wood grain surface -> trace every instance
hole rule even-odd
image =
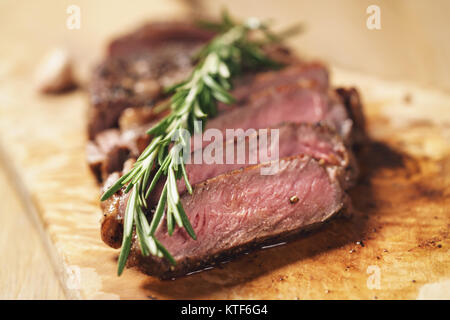
[[[79,35],[65,28],[65,4],[47,5],[43,12],[37,4],[33,15],[40,12],[48,18],[39,26],[23,28],[24,24],[32,15],[27,10],[29,3],[19,2],[19,8],[7,8],[10,14],[5,18],[12,31],[2,41],[0,51],[0,143],[7,174],[2,171],[0,177],[6,187],[0,190],[5,200],[1,203],[0,249],[12,263],[9,271],[0,270],[0,296],[8,298],[59,298],[63,296],[50,269],[50,261],[68,298],[99,299],[165,299],[192,298],[217,299],[222,298],[267,299],[405,299],[450,298],[449,228],[450,224],[450,95],[436,89],[422,87],[407,81],[389,81],[332,66],[333,84],[357,85],[363,95],[372,141],[361,153],[362,180],[351,192],[353,203],[353,215],[334,219],[319,231],[285,245],[249,254],[218,268],[170,281],[161,281],[144,275],[135,270],[126,270],[120,278],[116,276],[116,261],[118,252],[103,244],[99,235],[100,210],[98,201],[99,191],[86,165],[85,156],[87,98],[83,90],[60,96],[44,96],[37,94],[32,84],[34,68],[42,53],[55,44],[65,44],[75,55],[80,69],[85,70],[100,53],[107,38],[130,25],[131,18],[154,17],[169,12],[175,16],[188,12],[182,3],[173,1],[157,2],[152,10],[129,10],[127,20],[120,13],[121,6],[113,2],[104,24],[86,22]],[[87,2],[79,1],[82,8],[100,8]],[[20,222],[25,216],[24,210],[34,218],[24,224]],[[36,39],[35,35],[47,31],[47,37]],[[17,232],[25,225],[23,237]],[[33,219],[39,222],[39,227],[33,227]],[[36,257],[30,256],[30,245]]]
[[[6,170],[6,166],[3,160],[0,167],[0,192],[2,195],[2,199],[0,207],[0,223],[1,227],[0,238],[0,244],[3,266],[0,270],[0,299],[61,299],[65,298],[62,287],[53,267],[50,262],[39,232],[38,221],[29,214],[21,198],[16,192],[17,188]]]

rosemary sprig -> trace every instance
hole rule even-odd
[[[118,275],[122,273],[131,248],[133,229],[135,227],[142,254],[146,256],[150,254],[165,258],[175,265],[175,260],[155,237],[155,231],[165,215],[169,235],[173,234],[175,225],[184,229],[195,240],[196,235],[181,203],[176,181],[183,178],[187,191],[192,194],[192,189],[187,176],[185,166],[182,160],[182,152],[188,141],[179,133],[182,128],[194,134],[202,130],[195,125],[199,121],[205,121],[207,117],[216,114],[218,101],[229,104],[235,102],[229,91],[231,87],[231,79],[245,68],[277,68],[279,64],[267,57],[262,50],[263,42],[254,40],[249,37],[252,31],[259,30],[269,41],[276,36],[268,32],[267,26],[256,19],[249,19],[246,23],[236,24],[225,14],[220,29],[221,33],[203,48],[196,57],[197,64],[192,73],[186,80],[168,89],[168,93],[173,94],[168,105],[172,111],[147,132],[153,139],[137,160],[131,170],[116,181],[101,197],[102,202],[124,187],[124,192],[131,192],[124,215],[124,229],[122,246],[118,264]],[[166,178],[164,186],[150,224],[144,212],[147,208],[147,200],[163,174]]]

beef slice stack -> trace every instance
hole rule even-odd
[[[244,161],[213,163],[186,164],[186,169],[194,194],[187,193],[184,183],[179,180],[178,187],[182,204],[197,236],[195,241],[180,227],[169,237],[164,219],[158,227],[155,236],[174,257],[176,264],[172,266],[166,259],[154,256],[143,256],[135,236],[127,266],[136,266],[145,273],[165,279],[184,275],[213,265],[242,253],[267,245],[279,243],[320,225],[347,206],[349,200],[346,191],[356,183],[358,168],[352,149],[363,142],[365,135],[365,123],[358,91],[353,88],[334,88],[330,86],[328,71],[323,64],[316,62],[305,62],[291,54],[285,47],[266,48],[270,56],[286,64],[281,70],[246,73],[237,79],[231,92],[235,99],[234,105],[219,104],[217,115],[207,121],[204,129],[217,129],[225,138],[227,129],[241,129],[246,135],[222,141],[220,145],[237,151],[239,142],[245,146],[246,155]],[[94,71],[90,87],[90,109],[88,123],[89,141],[87,147],[88,161],[93,173],[104,191],[126,172],[151,140],[145,132],[165,114],[154,110],[155,106],[169,98],[164,93],[164,88],[184,79],[193,68],[192,55],[215,35],[211,32],[200,29],[189,23],[172,22],[148,24],[132,33],[114,40],[109,46],[107,56]],[[101,226],[101,235],[104,242],[114,248],[120,248],[122,240],[123,218],[129,194],[121,190],[101,204],[104,214]],[[249,140],[259,141],[261,132],[267,132],[268,136],[277,135],[277,145],[272,145],[270,137],[268,148],[277,147],[279,159],[262,159],[258,144],[252,144]],[[148,199],[149,209],[146,215],[150,222],[164,182],[162,178]],[[192,150],[192,156],[211,146],[208,142],[203,142],[199,149]],[[274,167],[275,171],[270,174],[261,173]]]

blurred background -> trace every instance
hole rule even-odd
[[[273,20],[275,28],[282,28],[300,22],[304,22],[305,32],[290,42],[303,54],[316,57],[337,65],[370,73],[393,79],[406,79],[450,90],[450,38],[448,34],[450,27],[450,2],[445,0],[426,1],[422,0],[315,0],[279,0],[275,1],[261,0],[131,0],[127,1],[111,0],[41,0],[37,1],[15,0],[3,0],[0,4],[1,31],[0,50],[0,75],[13,66],[10,58],[31,60],[27,53],[32,47],[33,56],[39,58],[50,46],[63,45],[69,48],[73,54],[83,58],[83,63],[90,64],[98,58],[107,40],[116,35],[139,25],[147,19],[167,19],[171,17],[183,17],[188,11],[190,16],[218,16],[222,8],[227,8],[234,17],[241,18],[256,16]],[[68,15],[65,10],[73,3],[81,8],[82,21],[80,30],[69,30],[65,26]],[[366,11],[370,5],[379,5],[381,16],[381,30],[369,30],[365,24],[369,16]]]
[[[54,47],[65,47],[75,58],[80,74],[87,75],[94,63],[100,59],[106,44],[112,37],[129,31],[150,19],[176,19],[218,16],[223,8],[227,8],[231,15],[239,19],[254,16],[273,20],[275,29],[302,22],[305,28],[303,33],[290,40],[290,44],[302,55],[321,59],[330,64],[392,80],[405,80],[450,92],[450,1],[444,0],[427,1],[423,0],[269,0],[108,0],[1,0],[0,5],[0,88],[7,88],[12,78],[21,78],[23,86],[28,86],[36,64],[48,50]],[[0,166],[0,255],[2,261],[8,261],[0,269],[0,298],[65,298],[52,269],[35,223],[27,214],[27,205],[15,193],[16,183],[9,173],[4,160]],[[81,10],[81,29],[71,31],[65,26],[68,15],[66,10],[69,5],[78,5]],[[381,29],[369,30],[365,24],[370,15],[366,11],[370,5],[379,5],[381,17],[380,23]],[[7,104],[10,98],[2,90],[0,94],[0,104]]]

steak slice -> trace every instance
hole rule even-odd
[[[240,135],[232,139],[225,138],[223,142],[213,142],[207,146],[208,150],[204,148],[191,152],[191,163],[186,164],[186,170],[189,180],[192,184],[196,184],[221,174],[255,164],[275,160],[276,157],[281,158],[303,154],[311,157],[323,163],[338,166],[348,172],[342,175],[346,180],[341,182],[345,190],[352,185],[357,174],[355,162],[351,153],[346,147],[342,138],[331,128],[323,124],[296,123],[286,122],[267,129],[267,136],[265,130],[256,131],[247,135]],[[205,156],[213,157],[221,163],[210,163],[206,162]],[[185,192],[185,185],[180,179],[178,189],[180,193]],[[203,163],[194,163],[196,158],[200,159],[204,156]],[[262,138],[267,141],[267,145],[261,142]],[[232,149],[231,156],[226,154]],[[159,194],[154,193],[158,199]],[[273,153],[278,149],[278,154]],[[223,152],[215,152],[223,149]]]
[[[352,121],[349,117],[345,107],[341,101],[340,97],[333,91],[325,92],[316,86],[309,84],[306,85],[297,83],[270,88],[252,96],[251,100],[247,106],[243,108],[237,108],[230,111],[208,121],[205,128],[216,128],[221,130],[224,134],[226,129],[257,129],[270,127],[279,123],[286,122],[303,123],[301,122],[312,123],[322,122],[334,129],[343,137],[345,141],[350,142],[351,138]]]
[[[122,111],[127,108],[154,104],[163,95],[162,88],[173,84],[185,78],[192,71],[192,56],[213,34],[184,23],[158,23],[148,25],[131,34],[118,39],[112,42],[109,49],[110,54],[94,71],[90,86],[90,107],[88,117],[88,133],[90,140],[94,139],[95,135],[103,130],[117,126],[119,117]]]
[[[276,159],[274,152],[278,147],[278,159],[302,154],[310,156],[324,164],[335,165],[341,171],[339,175],[341,185],[346,189],[354,185],[358,171],[353,155],[347,149],[342,139],[333,129],[321,124],[306,124],[284,123],[267,130],[267,137],[263,133],[263,138],[267,138],[267,146],[260,150],[261,134],[256,131],[252,134],[238,137],[227,141],[214,142],[205,147],[191,153],[190,163],[186,164],[186,171],[191,184],[197,184],[222,174],[255,164],[268,162]],[[149,202],[150,206],[156,206],[164,185],[165,180],[161,179],[150,197]],[[195,164],[193,160],[205,157],[205,148],[210,149],[206,154],[215,159],[215,163],[207,163],[204,158],[202,163]],[[180,194],[186,191],[184,180],[178,180],[178,190]],[[278,139],[272,141],[273,129],[277,129]],[[233,157],[227,164],[227,153],[231,149]],[[268,151],[275,157],[270,158]],[[214,151],[223,149],[223,153]]]
[[[276,127],[279,131],[279,157],[283,158],[303,154],[308,155],[318,160],[320,164],[334,165],[341,184],[345,189],[354,182],[357,174],[357,168],[352,155],[345,146],[341,137],[328,127],[318,124],[301,124],[285,123]],[[243,141],[245,149],[245,163],[226,164],[226,155],[222,155],[224,164],[186,164],[186,171],[192,186],[201,183],[206,180],[237,169],[251,165],[250,159],[256,158],[257,163],[261,162],[259,155],[259,135],[247,136]],[[121,238],[123,226],[123,216],[129,195],[119,192],[101,204],[105,216],[102,221],[101,232],[102,238],[105,243],[114,248],[119,248],[121,244]],[[160,180],[149,200],[149,206],[155,206],[158,198],[162,190],[164,181]],[[231,145],[237,158],[238,139],[223,142],[227,149]],[[104,191],[120,177],[116,171],[105,182]],[[185,184],[179,180],[178,188],[181,195],[185,190]],[[250,138],[254,136],[258,139],[255,144],[250,143]],[[274,150],[270,139],[268,139],[268,150]],[[195,159],[195,155],[199,150],[192,152],[192,158]],[[268,130],[270,138],[273,129]],[[127,172],[128,168],[123,171]]]
[[[261,175],[261,167],[270,166],[268,163],[249,167],[218,176],[195,186],[192,195],[184,194],[180,199],[197,235],[197,240],[190,239],[184,229],[176,228],[172,236],[168,236],[166,224],[161,224],[154,235],[171,253],[177,264],[173,267],[167,260],[153,256],[142,257],[138,241],[134,242],[129,261],[130,266],[136,266],[145,273],[162,278],[171,278],[204,268],[223,259],[262,245],[278,243],[293,235],[324,222],[343,208],[346,196],[339,183],[334,166],[322,165],[317,161],[307,156],[296,156],[280,160],[278,173],[271,175]]]
[[[253,75],[245,76],[236,82],[236,87],[231,93],[238,103],[244,102],[255,93],[274,87],[291,84],[306,84],[313,83],[318,88],[325,91],[329,88],[329,76],[328,71],[323,64],[316,62],[309,63],[299,63],[285,67],[283,70],[262,72]]]

